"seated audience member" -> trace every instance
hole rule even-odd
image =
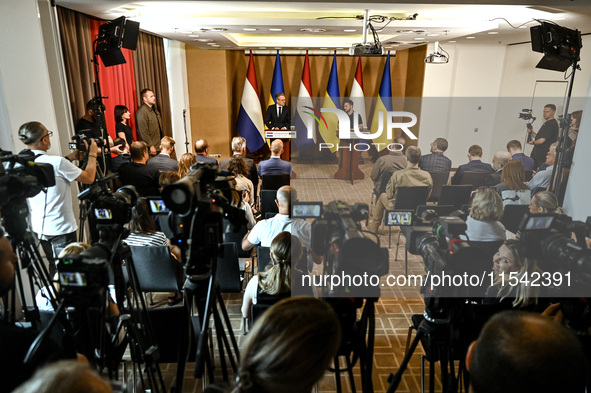
[[[556,197],[552,192],[548,191],[541,191],[531,196],[531,201],[529,207],[532,214],[544,213],[548,213],[565,214],[564,210],[559,206],[558,201]]]
[[[380,190],[382,175],[386,172],[392,172],[406,168],[407,163],[405,155],[402,151],[403,145],[399,141],[400,138],[394,138],[394,148],[400,148],[400,151],[390,151],[389,154],[379,157],[374,165],[370,176],[374,184],[375,190]]]
[[[232,179],[232,186],[236,191],[233,198],[232,202],[232,206],[242,209],[245,213],[245,217],[247,221],[246,226],[248,230],[252,229],[256,223],[252,209],[249,203],[249,196],[247,190],[239,191],[237,188],[237,184],[236,179]]]
[[[294,189],[292,196],[292,190],[291,186],[283,186],[277,190],[276,203],[278,207],[279,213],[272,218],[259,221],[245,237],[242,242],[242,248],[246,251],[252,249],[254,245],[260,245],[265,247],[269,247],[274,238],[280,233],[286,231],[291,233],[300,239],[304,247],[310,250],[311,234],[311,224],[305,220],[296,218],[294,219],[290,218],[291,199],[297,200]]]
[[[525,171],[530,171],[534,169],[534,160],[530,157],[526,156],[523,152],[521,143],[517,140],[512,140],[507,143],[507,150],[511,155],[511,159],[518,160],[522,162]]]
[[[271,262],[264,271],[257,274],[248,282],[243,298],[242,311],[243,318],[248,318],[250,314],[251,305],[257,304],[257,298],[259,293],[263,292],[269,295],[280,295],[289,293],[291,290],[291,263],[300,259],[302,252],[302,247],[298,238],[294,236],[293,239],[289,232],[281,232],[275,238],[271,244],[270,250]]]
[[[589,372],[589,368],[587,359],[579,341],[573,333],[558,323],[537,314],[520,311],[504,311],[493,316],[486,324],[480,333],[478,339],[471,344],[466,355],[466,367],[469,371],[470,393],[521,393],[525,392],[548,393],[564,392],[575,393],[585,393]]]
[[[216,159],[209,157],[209,147],[208,142],[204,139],[198,139],[195,143],[195,151],[196,155],[195,156],[196,162],[202,163],[213,164],[218,164],[218,161]]]
[[[146,199],[142,198],[138,198],[137,202],[132,208],[132,216],[129,224],[129,228],[131,232],[127,238],[122,241],[130,246],[169,246],[172,258],[179,262],[174,264],[177,275],[177,279],[179,283],[179,287],[182,287],[184,277],[181,262],[181,252],[179,248],[171,244],[170,241],[163,232],[155,230],[154,222],[150,213]],[[168,305],[173,305],[181,301],[183,296],[179,293],[169,293]]]
[[[505,240],[505,228],[499,220],[503,213],[503,205],[500,197],[493,189],[487,188],[480,188],[474,197],[470,209],[469,216],[466,221],[467,228],[466,235],[470,241],[494,241]]]
[[[231,145],[232,155],[239,155],[243,158],[247,168],[248,174],[248,178],[252,181],[254,188],[256,194],[259,182],[259,178],[256,165],[253,159],[246,157],[246,139],[240,136],[232,138]],[[229,163],[231,157],[229,158],[225,158],[220,161],[220,170],[227,170]]]
[[[133,142],[130,149],[132,161],[133,162],[121,165],[118,172],[122,185],[133,185],[140,196],[144,197],[149,196],[155,196],[159,195],[159,187],[158,182],[159,170],[145,164],[149,158],[149,152],[146,143],[142,141]]]
[[[519,241],[515,239],[506,240],[493,257],[493,267],[492,269],[495,274],[495,279],[492,285],[487,292],[488,297],[485,302],[490,303],[496,302],[505,303],[515,308],[527,308],[532,310],[537,306],[540,286],[531,286],[524,280],[531,280],[532,273],[536,272],[541,273],[541,271],[537,266],[537,262],[535,259],[527,258],[523,255]],[[515,277],[514,281],[510,283],[510,277]]]
[[[132,162],[131,156],[129,153],[129,146],[124,139],[120,138],[116,138],[114,141],[114,146],[118,146],[121,153],[111,158],[112,164],[112,172],[118,172],[119,168],[124,164]]]
[[[164,171],[160,173],[159,180],[159,185],[161,190],[165,187],[177,181],[181,178],[178,173],[179,172],[171,171]]]
[[[44,367],[40,369],[26,382],[16,389],[13,393],[109,393],[113,392],[111,385],[97,374],[89,365],[76,361],[70,360],[68,361],[60,361]]]
[[[234,174],[237,185],[236,189],[241,193],[245,190],[248,194],[248,199],[247,203],[253,205],[255,200],[254,196],[255,190],[252,182],[247,178],[248,174],[246,165],[241,155],[233,155],[230,159],[227,169],[230,173]]]
[[[333,360],[341,341],[339,321],[333,309],[324,301],[312,298],[296,298],[284,299],[274,305],[261,316],[247,336],[236,380],[232,385],[226,388],[208,387],[205,393],[222,392],[244,393],[249,392],[275,392],[292,393],[311,392],[315,383],[320,380]]]
[[[147,165],[155,168],[161,171],[178,171],[178,163],[176,159],[172,158],[175,149],[174,147],[175,143],[174,139],[168,136],[166,136],[161,139],[160,144],[160,152],[157,156],[153,157],[148,160]]]
[[[409,146],[405,154],[407,162],[406,168],[394,172],[388,183],[386,189],[386,193],[381,194],[377,201],[371,217],[368,224],[368,230],[375,233],[378,231],[380,225],[383,220],[384,213],[386,209],[393,209],[394,207],[398,188],[409,187],[418,187],[427,186],[431,189],[433,183],[431,175],[426,171],[419,169],[418,165],[421,158],[421,152],[419,148],[415,146]]]
[[[186,176],[190,170],[191,167],[197,162],[196,160],[196,156],[190,153],[184,153],[181,157],[181,158],[179,162],[179,166],[178,173],[180,178],[182,178]]]
[[[477,145],[473,145],[469,147],[468,156],[469,162],[465,164],[459,166],[451,181],[453,185],[461,184],[462,177],[464,172],[483,172],[492,173],[493,169],[491,165],[487,163],[483,163],[481,160],[482,154],[482,148]]]
[[[114,109],[114,115],[116,123],[116,132],[117,138],[120,138],[126,141],[127,145],[129,145],[134,142],[132,129],[127,123],[131,116],[131,115],[127,107],[123,105],[116,105]],[[117,146],[116,142],[114,145]]]
[[[525,173],[522,162],[518,160],[510,160],[504,167],[501,177],[502,182],[495,186],[495,189],[501,197],[503,203],[503,207],[510,204],[517,205],[529,205],[531,198],[531,193],[525,182]]]
[[[423,155],[419,164],[419,168],[428,172],[445,171],[450,171],[452,164],[450,159],[442,154],[448,149],[448,143],[446,139],[442,138],[437,138],[430,144],[430,154]]]
[[[529,189],[533,191],[537,188],[546,188],[549,186],[552,175],[553,170],[556,157],[556,151],[557,143],[553,143],[550,148],[546,156],[545,164],[547,165],[546,169],[538,171],[528,183]]]
[[[511,158],[510,154],[505,151],[497,151],[493,157],[492,165],[494,172],[490,174],[485,178],[484,185],[485,186],[493,187],[500,183],[501,183],[501,176],[504,167]]]
[[[258,171],[261,178],[265,175],[292,175],[292,166],[290,162],[281,159],[281,155],[283,152],[283,142],[279,139],[275,139],[271,144],[271,157],[267,160],[261,161],[258,165]]]

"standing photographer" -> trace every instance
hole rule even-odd
[[[96,171],[96,161],[98,148],[93,138],[88,150],[88,160],[86,168],[82,170],[70,161],[78,159],[79,152],[75,151],[64,157],[46,154],[51,146],[50,137],[54,134],[39,122],[29,122],[22,125],[19,130],[19,138],[36,156],[36,163],[47,163],[53,166],[57,185],[47,188],[46,193],[40,193],[29,199],[32,228],[39,238],[44,251],[49,261],[49,269],[50,277],[53,277],[56,270],[55,263],[55,250],[76,241],[76,231],[78,227],[74,213],[70,185],[74,180],[84,184],[90,184],[94,182]]]

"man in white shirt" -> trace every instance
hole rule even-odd
[[[49,268],[50,277],[55,273],[55,249],[64,247],[70,243],[76,241],[77,222],[73,210],[73,204],[70,186],[72,181],[77,181],[84,184],[92,184],[95,178],[98,147],[93,139],[88,149],[88,160],[86,168],[82,170],[70,161],[78,159],[80,151],[75,151],[64,157],[46,154],[51,146],[50,137],[54,134],[39,122],[29,122],[22,125],[19,130],[19,138],[37,157],[34,162],[41,163],[47,163],[53,166],[56,182],[55,186],[47,188],[47,192],[42,192],[33,197],[28,199],[30,208],[32,228],[39,238],[42,246],[50,263]]]

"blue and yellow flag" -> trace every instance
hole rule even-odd
[[[341,109],[340,94],[338,79],[337,66],[336,51],[335,51],[331,70],[325,96],[323,103],[323,108]],[[325,121],[319,123],[319,132],[324,142],[331,145],[330,151],[334,153],[337,149],[339,142],[339,138],[337,137],[338,129],[338,118],[335,113],[323,113]]]
[[[268,106],[276,104],[275,99],[275,94],[280,93],[285,93],[282,74],[281,60],[280,59],[279,51],[277,51],[276,59],[273,76],[269,99],[268,100]]]
[[[386,126],[387,122],[386,117],[386,111],[393,111],[392,96],[391,74],[390,65],[390,52],[388,52],[387,60],[386,61],[380,86],[379,92],[372,119],[371,128],[371,132],[374,133],[379,129],[379,119],[383,118],[383,131],[380,136],[374,139],[373,140],[378,151],[383,150],[392,141],[387,138]],[[383,115],[379,114],[384,111]]]

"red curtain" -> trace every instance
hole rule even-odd
[[[109,67],[105,67],[101,59],[98,60],[99,66],[99,78],[101,91],[101,95],[108,98],[102,99],[105,106],[105,121],[107,130],[112,138],[116,138],[114,111],[115,105],[124,105],[129,109],[131,116],[128,122],[133,131],[133,139],[137,140],[135,121],[135,112],[137,107],[137,103],[136,99],[137,95],[135,81],[132,52],[131,50],[122,48],[126,63]],[[99,30],[99,26],[106,22],[91,19],[90,24],[91,38],[93,43],[98,35]]]

